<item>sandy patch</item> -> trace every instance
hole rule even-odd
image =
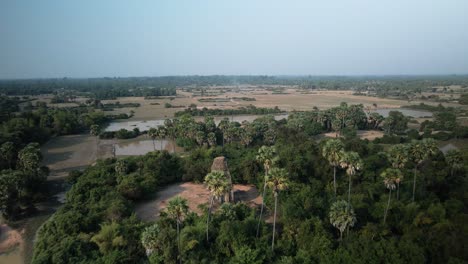
[[[209,201],[210,196],[208,191],[203,184],[199,184],[189,182],[185,183],[181,183],[170,185],[163,190],[157,193],[157,197],[155,199],[141,203],[137,206],[135,211],[137,216],[144,221],[152,221],[158,219],[160,211],[167,207],[167,201],[178,195],[188,200],[188,204],[191,211],[201,214],[202,213],[198,207],[199,205],[210,202]],[[256,206],[261,204],[261,196],[259,196],[257,189],[252,185],[244,185],[234,184],[234,194],[236,201],[242,201],[246,203],[250,206]]]
[[[383,131],[367,130],[358,130],[356,133],[359,138],[362,139],[374,140],[374,139],[383,137],[384,133]],[[337,133],[333,132],[330,132],[322,134],[323,137],[331,138],[335,138],[338,137]]]
[[[19,232],[19,231],[13,229],[7,225],[6,224],[2,224],[1,226],[0,224],[0,254],[10,251],[17,247],[23,248],[24,242],[22,236],[23,231]]]

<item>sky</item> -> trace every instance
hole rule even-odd
[[[188,1],[176,0],[98,0],[65,1],[61,0],[0,0],[0,78],[105,77],[186,75],[367,75],[424,74],[468,74],[468,1],[462,0],[286,0],[282,1],[268,0],[215,0],[211,1],[199,0]]]

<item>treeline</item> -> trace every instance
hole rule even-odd
[[[361,91],[373,91],[380,96],[394,96],[404,98],[411,98],[413,93],[419,93],[435,86],[461,85],[463,87],[468,87],[468,75],[426,76],[232,76],[214,75],[212,76],[176,76],[154,77],[106,78],[72,79],[74,78],[52,79],[1,80],[0,81],[0,92],[9,95],[33,95],[54,93],[62,89],[73,90],[79,92],[92,94],[93,97],[100,99],[113,99],[120,96],[167,96],[176,94],[175,87],[198,87],[203,86],[240,85],[244,84],[257,85],[278,85],[289,86],[294,85],[306,89],[352,90]]]
[[[303,131],[289,126],[283,121],[270,120],[251,125],[262,127],[268,124],[276,135],[273,141],[265,140],[264,135],[246,146],[237,141],[225,142],[224,146],[198,147],[183,157],[157,151],[140,157],[102,160],[84,172],[72,174],[73,187],[67,195],[66,204],[40,229],[32,263],[60,263],[75,262],[98,263],[374,263],[386,262],[391,263],[462,263],[468,259],[465,247],[468,237],[466,225],[468,203],[466,199],[468,154],[466,150],[443,153],[438,150],[433,140],[416,140],[407,144],[388,147],[351,136],[344,139],[335,139],[318,142]],[[167,184],[181,179],[205,182],[218,209],[210,211],[208,198],[200,216],[190,211],[185,200],[181,198],[170,199],[156,222],[142,223],[132,213],[133,203]],[[230,191],[224,180],[209,172],[213,158],[225,155],[234,183],[255,184],[260,191],[266,185],[264,215],[274,217],[274,225],[260,217],[260,208],[250,208],[244,203],[220,203],[218,198]],[[177,127],[167,123],[168,129]]]
[[[196,107],[190,107],[182,111],[176,112],[175,115],[177,117],[187,114],[193,116],[206,116],[229,115],[241,115],[250,114],[254,115],[277,114],[285,112],[277,107],[271,108],[266,108],[256,107],[253,105],[249,105],[249,106],[237,108],[238,109],[209,109],[205,107],[200,109]]]
[[[157,77],[134,77],[130,78],[100,78],[78,79],[69,78],[57,79],[35,79],[13,80],[0,80],[0,93],[7,95],[29,95],[52,94],[62,95],[64,90],[70,90],[90,96],[97,99],[114,99],[118,97],[133,96],[170,96],[176,94],[176,84],[169,79],[161,79]],[[64,99],[56,99],[61,101]]]

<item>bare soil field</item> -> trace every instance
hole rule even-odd
[[[198,206],[209,202],[210,195],[209,192],[203,184],[199,184],[187,182],[188,183],[181,183],[170,185],[158,192],[155,199],[141,203],[137,206],[135,211],[137,216],[144,221],[152,221],[158,219],[160,211],[167,207],[167,201],[176,196],[180,196],[188,200],[188,204],[191,211],[201,214],[202,213],[198,207]],[[253,185],[244,185],[234,184],[234,195],[236,201],[242,201],[252,207],[260,205],[262,200],[261,196],[259,196],[258,191]],[[220,205],[215,202],[215,208]]]

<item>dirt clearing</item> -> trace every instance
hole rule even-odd
[[[157,219],[160,211],[167,207],[167,201],[178,195],[188,200],[188,204],[191,211],[201,214],[202,213],[198,207],[200,204],[208,203],[210,196],[209,192],[203,184],[199,184],[187,182],[188,183],[180,183],[167,186],[166,188],[158,192],[155,199],[141,203],[137,206],[135,211],[137,216],[144,221],[153,221]],[[261,204],[261,197],[260,197],[257,189],[252,185],[244,185],[234,184],[234,196],[236,201],[242,201],[253,207]]]

